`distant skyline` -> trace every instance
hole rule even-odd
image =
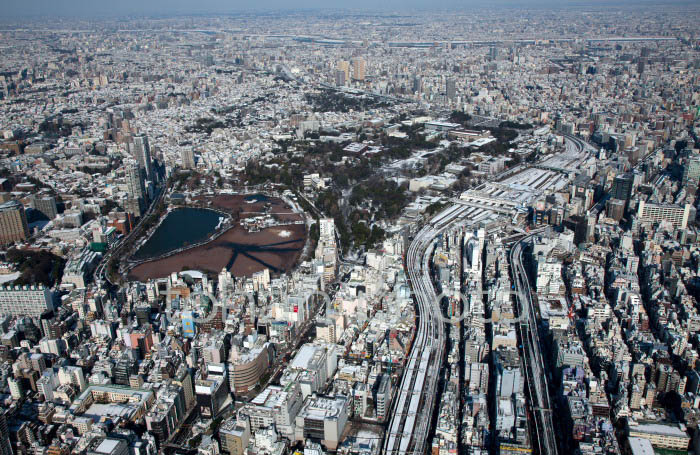
[[[549,8],[623,6],[637,6],[641,3],[650,7],[669,6],[669,5],[698,7],[698,2],[689,0],[663,0],[659,1],[645,0],[490,0],[446,0],[442,2],[423,0],[386,0],[379,2],[372,0],[355,0],[350,2],[339,0],[237,0],[233,1],[221,0],[123,0],[116,2],[101,0],[0,0],[2,11],[1,17],[54,16],[68,17],[73,16],[87,17],[102,16],[154,15],[223,14],[302,10],[324,10],[345,9],[351,11],[401,11],[432,10],[436,11],[455,10],[463,11],[475,7],[483,8],[496,7],[519,8]]]

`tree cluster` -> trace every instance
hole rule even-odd
[[[521,129],[529,129],[533,128],[533,125],[529,124],[530,123],[525,124],[509,121],[504,121],[499,124],[499,128]]]
[[[340,92],[328,89],[318,93],[310,93],[306,94],[306,100],[312,107],[315,112],[341,112],[345,113],[351,110],[358,111],[381,107],[388,107],[392,104],[375,96],[370,96],[364,95],[360,96],[350,95]]]
[[[357,207],[364,206],[368,206],[374,208],[378,216],[382,218],[393,218],[399,215],[407,201],[405,185],[400,187],[394,180],[387,180],[377,177],[373,177],[364,184],[355,186],[349,200],[350,205]]]
[[[14,264],[17,269],[20,273],[20,276],[14,283],[18,285],[37,285],[41,284],[50,287],[60,282],[65,265],[65,259],[44,250],[23,250],[12,248],[6,252],[6,261]]]

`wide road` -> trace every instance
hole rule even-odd
[[[163,200],[167,191],[166,187],[162,186],[152,202],[133,230],[123,237],[112,247],[108,251],[102,258],[94,273],[94,280],[101,288],[105,281],[111,285],[115,285],[111,281],[107,272],[106,268],[112,257],[118,257],[123,247],[132,239],[137,238],[142,234],[143,226],[142,221],[146,219],[152,214],[155,209]]]

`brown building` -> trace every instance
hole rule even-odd
[[[240,423],[234,419],[229,419],[222,424],[219,430],[219,433],[222,451],[231,455],[241,455],[244,453],[250,439],[250,430],[248,421],[244,419]]]
[[[269,367],[270,363],[270,354],[267,343],[264,346],[253,349],[241,355],[232,349],[229,366],[230,386],[235,393],[243,394],[247,393],[253,389]]]
[[[625,201],[617,199],[611,199],[606,202],[606,215],[616,221],[621,221],[624,216],[625,210]]]
[[[24,207],[19,202],[11,201],[0,205],[0,244],[6,244],[27,239],[29,236],[29,231]]]

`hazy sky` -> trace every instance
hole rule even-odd
[[[611,3],[632,5],[643,3],[658,5],[662,3],[684,4],[695,4],[693,0],[611,0],[447,0],[438,1],[432,0],[245,0],[0,0],[0,17],[34,15],[83,16],[95,16],[150,15],[155,14],[164,15],[228,13],[299,9],[345,9],[374,11],[381,10],[388,11],[439,9],[457,9],[464,10],[471,7],[506,6],[539,7],[554,6],[559,7],[593,5],[605,5]]]

